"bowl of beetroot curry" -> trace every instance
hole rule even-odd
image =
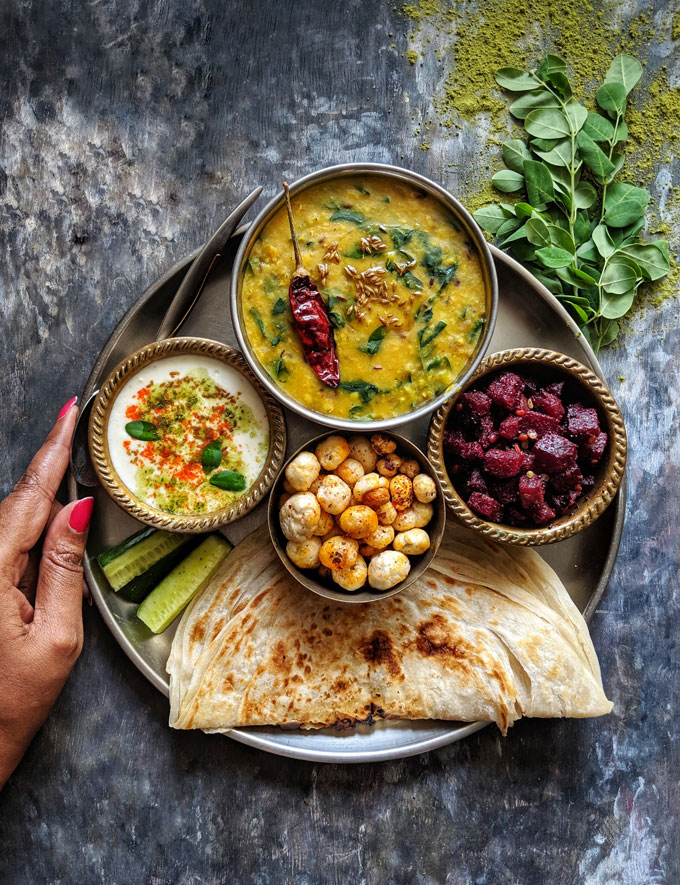
[[[570,356],[538,348],[523,348],[498,352],[485,359],[467,386],[439,408],[432,417],[428,441],[429,457],[439,477],[448,506],[462,522],[496,540],[521,545],[540,545],[562,540],[587,527],[604,512],[616,494],[624,474],[627,448],[626,433],[619,407],[600,377]]]

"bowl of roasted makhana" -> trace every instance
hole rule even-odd
[[[431,412],[471,376],[485,353],[494,327],[498,297],[496,275],[489,247],[472,217],[447,191],[428,179],[404,169],[378,164],[345,164],[316,172],[287,187],[266,206],[244,237],[236,257],[231,283],[231,310],[238,342],[254,372],[269,391],[291,410],[327,426],[356,433],[393,428]]]
[[[422,575],[437,552],[444,531],[445,505],[440,484],[424,453],[407,438],[378,431],[369,435],[325,434],[307,442],[287,462],[275,484],[269,500],[268,516],[271,539],[285,567],[300,583],[321,596],[341,602],[369,602],[398,593]]]

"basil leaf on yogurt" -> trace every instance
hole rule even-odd
[[[140,420],[137,420],[126,423],[125,430],[128,435],[136,439],[144,441],[156,441],[161,438],[155,425],[150,422]]]
[[[201,463],[206,474],[215,470],[220,466],[222,459],[222,444],[221,440],[217,439],[206,445],[201,454]]]
[[[211,476],[209,480],[210,484],[222,490],[235,492],[244,490],[246,486],[245,478],[240,472],[229,470],[224,470]]]

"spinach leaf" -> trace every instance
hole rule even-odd
[[[364,215],[357,211],[350,209],[337,209],[330,217],[330,221],[344,221],[353,223],[358,225],[363,223],[365,219]]]
[[[382,342],[388,330],[387,326],[379,325],[369,336],[366,344],[357,348],[361,351],[371,355],[374,355],[378,353]]]
[[[344,391],[358,394],[364,404],[369,403],[374,396],[379,392],[379,388],[375,385],[364,380],[357,380],[353,381],[341,381],[337,387]]]

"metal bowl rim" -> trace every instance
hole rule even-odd
[[[296,180],[290,187],[291,196],[321,181],[349,175],[372,174],[396,177],[421,187],[444,204],[464,225],[468,234],[474,239],[478,252],[487,290],[486,296],[489,306],[483,333],[478,343],[478,348],[463,373],[441,394],[425,403],[417,409],[394,417],[364,422],[327,415],[307,408],[280,388],[262,367],[250,349],[247,337],[241,323],[239,295],[245,256],[267,221],[281,207],[283,200],[282,192],[276,194],[263,208],[249,225],[236,253],[230,283],[230,307],[233,326],[238,343],[251,368],[261,382],[280,403],[304,418],[334,429],[358,433],[393,429],[431,413],[470,380],[487,352],[495,326],[498,308],[498,282],[492,251],[481,230],[468,210],[442,186],[424,176],[402,167],[383,163],[353,162],[339,164],[314,171]]]

